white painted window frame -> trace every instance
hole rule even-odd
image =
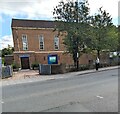
[[[22,34],[22,44],[24,52],[26,50],[28,50],[28,39],[26,34]],[[25,45],[26,45],[26,46],[25,47]]]

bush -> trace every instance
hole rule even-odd
[[[4,64],[4,58],[2,58],[2,64]]]
[[[33,70],[36,69],[40,68],[39,67],[39,64],[37,63],[33,63],[31,66]]]
[[[84,65],[85,64],[81,65],[83,64],[79,65],[79,67],[78,71],[89,70],[90,68],[90,66],[86,64]],[[73,66],[74,67],[70,67],[67,69],[69,73],[70,72],[74,72],[78,70]],[[68,70],[68,69],[69,69],[70,70]]]
[[[80,70],[88,70],[89,69],[89,65],[80,65]]]
[[[19,69],[19,65],[18,64],[14,62],[12,65],[12,68],[15,69]]]

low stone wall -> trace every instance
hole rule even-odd
[[[66,68],[65,64],[61,64],[59,65],[51,65],[51,74],[62,74],[66,72]]]
[[[4,64],[5,66],[13,64],[14,60],[14,59],[13,55],[5,55],[4,60]]]

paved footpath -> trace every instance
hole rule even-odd
[[[1,79],[0,82],[0,86],[10,85],[19,84],[26,83],[35,82],[42,81],[51,80],[65,78],[67,78],[77,75],[85,76],[83,75],[86,74],[98,72],[104,71],[106,70],[117,69],[120,67],[118,66],[114,66],[112,67],[99,68],[99,69],[97,72],[95,69],[82,71],[75,72],[71,72],[63,74],[51,75],[39,75],[39,72],[38,71],[30,70],[22,70],[18,72],[14,72],[14,73],[13,77],[5,79]]]

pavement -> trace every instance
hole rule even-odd
[[[79,75],[84,76],[84,74],[86,74],[100,72],[108,70],[117,69],[120,67],[118,66],[113,66],[111,67],[99,68],[99,69],[97,72],[95,69],[82,71],[75,72],[71,72],[63,74],[49,75],[40,75],[38,70],[23,70],[16,72],[14,72],[12,77],[3,79],[0,79],[0,86],[11,85],[26,83],[35,82],[41,81],[52,80],[64,78],[74,77],[72,76]]]

